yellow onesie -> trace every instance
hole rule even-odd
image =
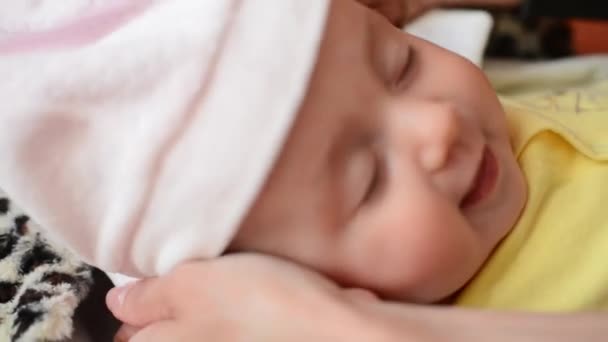
[[[511,134],[516,155],[528,183],[528,203],[518,223],[488,261],[486,265],[457,298],[456,304],[464,306],[537,311],[567,311],[595,309],[608,309],[608,81],[600,81],[584,87],[546,91],[502,98],[509,121]]]

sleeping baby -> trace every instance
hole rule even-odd
[[[180,0],[133,6],[116,5],[87,14],[94,31],[79,30],[79,22],[60,21],[59,28],[34,36],[26,34],[0,46],[0,92],[5,100],[0,135],[4,168],[0,172],[4,188],[61,242],[106,271],[141,277],[162,275],[184,261],[246,251],[274,255],[313,268],[346,287],[366,288],[387,299],[430,304],[450,298],[460,305],[541,310],[572,310],[607,306],[604,244],[608,242],[608,219],[601,206],[608,201],[607,82],[596,82],[579,88],[525,93],[499,100],[483,73],[467,60],[395,28],[381,16],[351,0],[277,0],[262,9],[251,1],[199,2]]]

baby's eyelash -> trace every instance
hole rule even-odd
[[[366,189],[365,195],[364,195],[362,200],[362,204],[368,203],[377,193],[383,175],[382,174],[384,169],[382,161],[379,156],[376,152],[372,152],[373,154],[373,167],[370,179]]]
[[[407,82],[405,82],[412,66],[415,58],[415,52],[409,44],[404,47],[405,51],[403,54],[402,61],[399,68],[396,73],[395,81],[394,82],[394,88],[399,89]]]

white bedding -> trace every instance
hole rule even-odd
[[[540,90],[549,86],[564,85],[574,85],[584,83],[594,79],[608,78],[608,55],[584,56],[573,57],[560,60],[547,61],[525,62],[513,60],[483,60],[483,53],[488,41],[492,29],[493,19],[487,12],[476,10],[434,10],[405,27],[405,31],[428,40],[463,56],[483,69],[497,91],[502,94],[521,91]]]

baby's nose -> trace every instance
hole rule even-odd
[[[461,119],[454,106],[448,105],[440,104],[432,106],[433,108],[423,121],[420,128],[420,135],[424,140],[419,156],[422,167],[428,171],[436,171],[441,169],[448,161],[450,157],[450,153],[458,141],[461,131]]]
[[[450,157],[451,151],[458,145],[463,133],[463,118],[454,105],[442,103],[426,102],[414,105],[399,114],[401,123],[394,126],[404,129],[400,132],[395,132],[400,143],[407,143],[409,148],[412,148],[422,168],[429,172],[433,172],[441,170],[448,162]]]

